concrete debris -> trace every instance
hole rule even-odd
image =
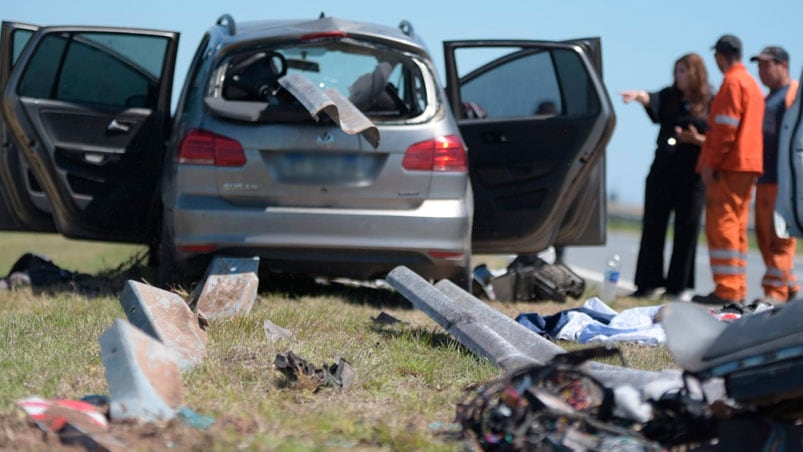
[[[293,333],[290,331],[281,327],[266,319],[263,325],[265,333],[266,339],[270,342],[274,342],[283,339],[291,339],[295,337]]]
[[[542,363],[550,360],[555,356],[565,352],[565,350],[546,339],[533,333],[525,327],[511,318],[464,291],[450,281],[443,280],[437,283],[434,287],[447,296],[452,302],[455,308],[462,312],[472,312],[486,324],[501,335],[510,343],[517,344],[524,354]]]
[[[177,409],[183,404],[183,389],[180,369],[175,352],[123,319],[119,319],[100,336],[101,355],[111,396],[110,415],[113,421],[132,419],[148,422],[166,421],[173,418]]]
[[[488,359],[501,368],[509,370],[522,366],[547,363],[565,350],[533,332],[446,280],[439,282],[435,287],[405,266],[398,266],[387,275],[386,281],[417,307],[427,314],[477,356]],[[681,388],[683,384],[680,370],[669,370],[660,372],[644,371],[600,363],[591,361],[586,365],[592,375],[607,385],[615,386],[627,384],[639,389],[645,385],[658,379],[670,381],[674,387]],[[720,393],[720,389],[715,387],[716,393]]]
[[[341,389],[348,389],[353,383],[355,376],[353,369],[348,361],[341,357],[336,364],[328,365],[324,364],[322,368],[317,368],[307,361],[290,351],[285,354],[277,354],[274,361],[274,366],[291,382],[299,386],[309,388],[316,392],[322,387],[333,387]]]
[[[193,301],[190,304],[195,306],[196,310],[203,312],[209,320],[216,320],[250,313],[257,295],[259,281],[258,277],[259,257],[249,258],[227,257],[218,256],[213,259],[208,268],[203,284],[198,286],[200,288],[193,297]]]
[[[181,369],[186,369],[201,362],[206,355],[207,334],[201,327],[198,314],[193,313],[185,301],[179,295],[149,285],[129,280],[126,285],[120,297],[121,305],[131,323],[176,353],[178,358],[178,363]]]
[[[396,268],[387,275],[386,281],[419,309],[423,311],[476,355],[490,360],[500,367],[507,369],[529,364],[540,363],[536,359],[526,356],[496,331],[484,323],[481,312],[472,312],[455,305],[454,301],[404,265]]]

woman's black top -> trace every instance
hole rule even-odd
[[[655,158],[657,163],[668,163],[676,170],[693,171],[695,170],[701,146],[689,143],[682,143],[675,139],[675,127],[679,126],[685,130],[691,124],[701,133],[705,134],[707,130],[707,118],[703,116],[695,116],[690,111],[690,105],[683,98],[683,93],[673,86],[665,88],[658,92],[650,93],[650,100],[645,109],[651,120],[655,123],[660,124],[660,130],[656,142],[657,146]],[[708,105],[706,105],[704,115],[706,115]]]

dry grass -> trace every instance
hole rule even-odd
[[[430,425],[448,425],[453,419],[455,407],[467,386],[499,376],[499,371],[490,364],[476,358],[419,311],[389,291],[335,287],[311,287],[307,293],[263,292],[249,316],[210,324],[206,361],[182,375],[188,407],[219,420],[211,432],[177,436],[179,451],[203,445],[215,448],[244,447],[258,449],[375,448],[397,450],[455,450],[464,447],[437,434]],[[87,298],[72,294],[36,295],[28,291],[0,293],[0,340],[5,345],[0,352],[0,417],[15,419],[13,400],[37,394],[47,398],[79,398],[87,394],[108,393],[96,338],[123,312],[114,297]],[[290,383],[272,366],[275,355],[292,351],[317,366],[333,363],[340,357],[348,359],[356,373],[355,385],[343,392],[329,387],[318,392]],[[653,369],[666,367],[668,357],[660,347],[627,346],[622,348],[630,366]],[[535,311],[546,314],[580,303],[495,303],[491,305],[511,315]],[[174,427],[156,435],[150,430],[129,432],[128,439],[147,449],[176,434]],[[266,319],[293,332],[294,338],[270,342],[262,327]],[[370,319],[383,311],[404,322],[380,327]],[[576,348],[577,344],[561,343],[566,348]]]
[[[194,410],[217,419],[212,428],[202,432],[175,422],[163,427],[116,425],[112,432],[136,450],[172,449],[177,450],[317,450],[321,449],[464,450],[466,446],[439,434],[436,427],[449,426],[466,387],[499,376],[498,368],[476,358],[425,315],[395,293],[385,290],[339,286],[303,285],[269,280],[249,316],[212,323],[208,329],[209,340],[205,362],[183,374],[186,404]],[[0,414],[0,449],[35,449],[44,447],[39,433],[28,425],[13,401],[34,395],[50,398],[79,398],[89,394],[108,393],[97,338],[123,313],[115,293],[90,298],[70,292],[42,294],[21,290],[0,292]],[[334,363],[342,356],[350,362],[356,374],[355,385],[343,392],[329,387],[314,393],[312,388],[291,384],[272,366],[276,354],[292,351],[317,366]],[[674,365],[661,347],[626,346],[622,348],[629,366],[647,369],[661,369]],[[564,303],[539,302],[491,303],[493,307],[512,317],[522,312],[538,312],[545,315],[582,304],[577,300]],[[292,339],[269,340],[262,327],[266,319],[294,333]],[[378,325],[371,320],[383,311],[403,321],[392,325]],[[616,310],[636,304],[634,300],[622,300],[613,305]],[[113,268],[128,257],[124,256],[106,268]],[[577,348],[576,344],[560,343],[564,348]]]

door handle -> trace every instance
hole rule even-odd
[[[106,130],[110,132],[124,133],[128,133],[130,130],[131,124],[123,122],[118,122],[115,118],[107,125]]]

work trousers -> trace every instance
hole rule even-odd
[[[678,294],[687,289],[693,289],[695,284],[694,269],[698,235],[700,230],[705,197],[705,190],[700,176],[693,172],[693,165],[686,171],[678,171],[678,165],[663,164],[659,159],[652,166],[645,183],[645,202],[642,223],[642,233],[634,282],[639,289],[647,290],[662,287],[670,294]],[[674,212],[674,234],[671,257],[666,279],[664,277],[664,251],[669,220]]]
[[[747,229],[751,196],[756,177],[755,173],[745,172],[719,171],[715,181],[706,187],[706,201],[705,230],[708,244],[711,269],[715,286],[715,294],[721,298],[736,301],[743,301],[747,295],[746,273],[748,244]]]
[[[782,238],[778,236],[774,225],[775,205],[778,189],[777,183],[758,183],[756,190],[754,227],[759,248],[766,268],[762,283],[765,296],[784,301],[788,299],[790,290],[797,292],[799,288],[793,272],[796,243],[794,238]]]

